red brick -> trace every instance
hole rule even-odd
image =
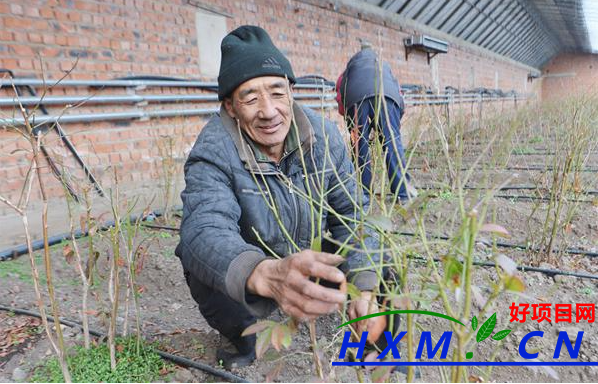
[[[55,15],[53,9],[46,7],[42,8],[40,8],[39,12],[41,17],[45,19],[54,19],[55,17]]]
[[[28,33],[28,41],[32,43],[41,43],[42,41],[42,35],[37,33]]]
[[[34,51],[31,47],[24,45],[13,45],[9,46],[11,51],[15,54],[16,57],[27,57],[34,56]]]
[[[0,41],[6,41],[11,42],[9,41],[14,41],[14,34],[11,32],[4,30],[0,30]]]

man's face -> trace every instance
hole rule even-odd
[[[275,76],[264,76],[248,80],[237,87],[230,98],[225,99],[224,105],[230,116],[238,120],[240,126],[246,133],[268,157],[275,161],[279,161],[284,149],[284,141],[290,129],[292,115],[291,111],[292,97],[290,93],[287,79]]]

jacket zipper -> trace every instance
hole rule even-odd
[[[295,219],[294,222],[293,231],[292,229],[293,242],[298,243],[298,229],[299,215],[296,194],[292,191],[293,184],[291,178],[286,175],[282,172],[280,168],[280,164],[290,153],[284,153],[279,162],[275,166],[280,175],[288,181],[288,190],[291,197]]]

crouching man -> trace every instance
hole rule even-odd
[[[378,281],[374,268],[380,259],[379,254],[350,251],[346,257],[310,250],[313,239],[327,234],[338,243],[351,243],[359,210],[353,205],[359,201],[353,167],[346,147],[335,124],[294,101],[291,92],[295,77],[289,61],[274,45],[265,30],[254,26],[242,26],[227,35],[221,42],[221,65],[218,80],[220,113],[210,119],[200,134],[185,165],[186,187],[182,195],[184,209],[177,255],[181,260],[191,293],[208,323],[234,344],[238,354],[219,350],[218,357],[227,368],[250,364],[255,358],[255,335],[241,337],[243,330],[278,307],[287,314],[303,321],[340,310],[347,298],[337,287],[347,279],[364,292],[361,299],[349,303],[348,316],[354,318],[378,311],[369,301]],[[365,238],[366,247],[372,250],[378,249],[376,237]],[[327,286],[315,283],[318,278],[328,282]],[[369,320],[365,327],[377,321],[379,317]]]

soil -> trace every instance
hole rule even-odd
[[[598,362],[598,335],[595,324],[584,320],[575,322],[575,303],[598,303],[598,279],[586,279],[564,276],[551,276],[535,272],[515,272],[526,288],[523,292],[503,293],[479,319],[481,324],[492,313],[497,312],[496,331],[511,329],[512,333],[500,342],[489,339],[470,345],[476,361],[486,361],[494,354],[497,361],[523,361],[518,352],[519,340],[530,331],[544,331],[543,338],[533,338],[527,345],[528,352],[539,351],[538,361],[551,361],[559,331],[567,331],[570,338],[576,338],[579,331],[584,331],[578,360],[570,359],[564,346],[559,361]],[[163,350],[217,367],[216,348],[230,348],[230,344],[208,325],[201,316],[184,280],[180,261],[173,255],[179,236],[173,231],[145,229],[139,233],[137,241],[144,239],[147,253],[137,281],[141,289],[139,299],[141,332],[146,340],[158,342]],[[598,275],[598,258],[581,255],[571,255],[558,251],[569,247],[598,253],[598,207],[594,196],[581,193],[578,198],[588,200],[581,203],[567,203],[561,217],[571,212],[570,224],[558,229],[553,256],[549,258],[525,249],[493,248],[490,234],[481,232],[475,247],[476,260],[493,261],[496,254],[502,254],[521,266],[534,266]],[[417,163],[411,174],[420,193],[430,186],[443,187],[427,203],[426,227],[429,234],[456,236],[461,224],[458,213],[458,192],[449,188],[448,170],[439,155],[430,150],[416,155]],[[315,374],[308,329],[301,325],[289,349],[278,352],[270,348],[264,356],[248,367],[232,371],[250,381],[306,382],[318,380]],[[487,220],[503,227],[509,232],[511,238],[498,240],[535,247],[542,245],[542,233],[548,207],[546,201],[493,197],[488,204]],[[551,367],[495,367],[491,371],[482,367],[468,368],[469,381],[522,382],[598,382],[598,367],[555,366]],[[0,382],[9,382],[27,377],[42,358],[52,353],[44,332],[25,332],[26,337],[14,345],[0,342]],[[4,294],[0,300],[0,304],[18,308],[37,310],[27,255],[0,264],[0,275]],[[79,320],[82,296],[79,276],[73,264],[64,259],[63,244],[51,248],[56,294],[63,317]],[[372,381],[379,372],[347,367],[331,367],[328,363],[337,357],[343,334],[335,328],[342,322],[337,314],[317,320],[318,344],[323,349],[329,381],[358,381],[358,373]],[[89,309],[91,328],[103,331],[107,330],[106,314],[108,310],[106,279],[108,268],[109,243],[105,237],[99,243],[98,274]],[[413,262],[409,281],[410,291],[418,293],[420,309],[446,313],[431,286],[429,265]],[[551,304],[552,323],[528,320],[523,324],[509,322],[512,303]],[[474,314],[478,314],[498,279],[495,268],[476,267],[474,274]],[[509,178],[515,171],[500,169],[491,173],[473,172],[468,185],[495,187]],[[178,368],[176,372],[164,377],[163,381],[206,382],[223,380],[195,369]],[[518,175],[509,185],[550,185],[551,171],[516,171]],[[446,320],[425,316],[416,316],[419,330],[430,330],[434,341],[451,328]],[[40,324],[27,317],[9,315],[0,311],[2,334],[17,334],[24,324]],[[509,158],[509,167],[551,165],[550,155],[516,154]],[[573,319],[571,323],[554,321],[555,304],[573,304]],[[443,381],[442,371],[435,367],[421,367],[421,382]],[[581,172],[579,177],[585,191],[598,190],[598,177],[593,172]],[[414,218],[404,219],[395,214],[395,229],[408,232],[417,231]],[[82,343],[80,330],[66,328],[67,344]],[[479,197],[477,190],[466,190],[466,206],[473,206]],[[598,154],[594,153],[588,157],[585,168],[598,168]],[[534,195],[534,190],[500,192],[506,195]],[[394,372],[390,381],[406,381],[405,373]],[[271,320],[282,321],[287,318],[278,311],[269,316]],[[480,152],[483,146],[470,143],[470,153]],[[550,152],[550,145],[533,149],[538,152]],[[464,164],[472,164],[476,157],[470,156],[463,159]],[[86,241],[80,241],[81,253],[86,254]],[[132,311],[128,319],[129,329],[134,326]],[[447,249],[439,247],[437,256],[441,258]],[[401,354],[405,360],[406,346],[401,342]],[[122,327],[125,319],[122,311],[118,323]],[[41,255],[36,252],[37,264],[41,268]],[[401,242],[414,241],[408,237],[398,237]],[[459,292],[447,292],[450,300]],[[167,225],[178,226],[177,218]]]

